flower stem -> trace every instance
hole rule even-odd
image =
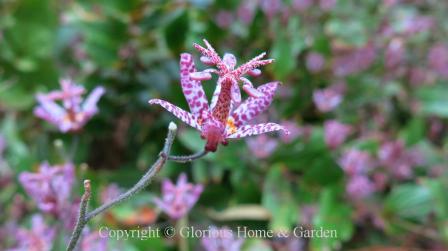
[[[169,155],[168,160],[180,163],[185,163],[193,161],[200,158],[204,156],[209,152],[204,150],[197,153],[191,155],[185,156],[170,156]]]
[[[69,243],[67,247],[67,250],[73,250],[76,246],[77,242],[79,239],[82,233],[82,231],[87,222],[85,218],[87,210],[88,204],[90,198],[91,192],[90,180],[85,180],[84,183],[84,193],[81,199],[79,213],[75,228],[70,239]]]
[[[177,231],[179,231],[178,238],[179,251],[189,251],[188,238],[184,238],[180,233],[180,231],[184,228],[188,227],[188,215],[185,215],[185,216],[178,220],[176,226]]]
[[[130,189],[119,196],[114,200],[107,203],[90,212],[87,212],[87,206],[91,191],[90,186],[90,181],[86,180],[84,183],[85,191],[81,201],[80,207],[80,211],[75,228],[73,232],[70,240],[66,250],[71,251],[75,248],[84,227],[88,221],[97,215],[102,213],[111,207],[123,201],[128,199],[140,191],[148,185],[152,179],[160,170],[163,167],[167,160],[177,131],[177,125],[171,122],[168,128],[168,134],[162,151],[159,155],[159,157],[156,161],[136,184]]]

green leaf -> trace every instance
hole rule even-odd
[[[264,207],[268,209],[271,213],[272,217],[270,224],[270,229],[276,231],[288,229],[295,223],[297,222],[298,210],[297,203],[294,202],[294,198],[292,189],[292,185],[286,181],[282,174],[281,166],[273,166],[268,173],[264,184],[263,193],[262,203]]]
[[[175,19],[166,27],[165,32],[165,39],[168,46],[172,52],[176,55],[180,53],[184,47],[185,42],[188,34],[189,28],[189,22],[188,11],[181,11]]]
[[[444,86],[432,86],[430,87],[426,87],[420,88],[417,92],[417,96],[421,104],[420,111],[425,115],[436,115],[441,117],[448,118],[448,100],[446,97],[446,93],[448,93],[448,87]]]
[[[313,229],[317,230],[321,229],[324,231],[336,231],[336,238],[312,238],[310,245],[312,250],[330,250],[335,248],[345,241],[349,240],[353,234],[354,228],[351,217],[352,211],[348,205],[341,203],[341,197],[343,193],[343,189],[333,186],[327,188],[321,192],[318,212],[313,220]]]
[[[423,118],[419,117],[414,117],[409,123],[406,128],[403,129],[400,134],[400,138],[406,139],[405,140],[406,144],[409,145],[413,145],[424,139],[426,137],[425,132],[426,134],[426,128],[425,121]]]
[[[397,216],[399,217],[416,220],[422,220],[430,213],[433,208],[433,201],[432,196],[430,190],[426,187],[413,184],[405,184],[394,187],[392,191],[385,201],[385,211],[387,215]]]

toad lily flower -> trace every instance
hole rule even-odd
[[[229,70],[235,64],[227,62],[227,64],[219,60],[218,56],[212,52],[209,45],[209,50],[201,49],[208,55],[207,60],[217,64],[218,68],[229,73],[220,76],[210,107],[199,79],[191,76],[197,74],[191,54],[185,53],[181,54],[180,64],[181,86],[190,109],[191,113],[185,111],[178,107],[160,99],[153,99],[148,102],[151,104],[157,104],[161,106],[189,125],[197,129],[201,132],[201,137],[207,141],[205,148],[206,151],[215,152],[219,143],[226,145],[228,139],[240,138],[275,131],[282,130],[286,133],[290,133],[283,127],[274,123],[267,123],[255,125],[249,125],[248,122],[267,109],[271,103],[276,89],[279,83],[277,82],[271,82],[263,85],[255,89],[252,87],[247,90],[260,95],[251,95],[246,101],[241,104],[230,114],[231,108],[231,87],[236,85],[236,81],[235,76],[239,76],[252,70],[256,67],[265,63],[256,59],[250,61],[232,72]],[[225,57],[225,62],[230,60]]]
[[[177,220],[181,218],[186,215],[197,202],[203,190],[203,186],[199,184],[188,183],[186,174],[182,173],[179,177],[176,184],[173,184],[169,179],[165,179],[162,184],[162,198],[155,198],[154,200],[155,204],[171,218]]]
[[[42,163],[37,173],[23,172],[19,175],[19,180],[25,190],[34,200],[37,204],[38,208],[44,212],[59,215],[63,212],[69,199],[75,175],[74,167],[72,163],[66,163],[63,165],[51,167],[48,163]]]
[[[72,132],[80,130],[87,122],[89,120],[97,113],[98,109],[96,104],[105,91],[103,87],[96,87],[82,104],[82,96],[86,90],[83,87],[75,84],[69,80],[60,80],[61,90],[53,91],[47,94],[38,94],[36,97],[39,103],[39,106],[35,108],[34,113],[36,116],[49,122],[57,126],[61,132]],[[62,107],[54,101],[61,100],[63,105]]]
[[[264,95],[254,88],[252,83],[246,78],[242,76],[246,74],[255,77],[261,75],[261,71],[257,67],[269,64],[273,62],[273,59],[261,60],[267,53],[262,53],[251,60],[235,69],[236,63],[236,59],[234,55],[226,52],[222,60],[211,45],[204,39],[207,49],[197,44],[193,46],[203,55],[200,59],[205,65],[216,65],[217,69],[207,69],[201,72],[195,71],[189,74],[192,80],[204,81],[202,80],[210,80],[212,77],[211,73],[216,73],[219,77],[217,83],[220,88],[215,93],[214,97],[220,93],[221,86],[223,86],[223,91],[231,91],[231,99],[235,104],[239,104],[241,101],[241,96],[238,84],[239,81],[243,83],[242,88],[250,97],[260,97]]]

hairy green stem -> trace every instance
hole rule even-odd
[[[75,248],[78,241],[82,233],[82,231],[87,222],[86,218],[85,218],[91,193],[91,191],[90,180],[85,180],[84,183],[84,193],[81,199],[79,213],[75,228],[70,239],[69,243],[67,247],[67,250],[72,250]]]
[[[163,149],[156,161],[135,185],[127,191],[122,194],[115,199],[101,206],[90,212],[87,212],[87,207],[88,201],[90,197],[90,181],[86,180],[85,183],[85,191],[81,201],[80,207],[80,211],[75,228],[73,232],[70,240],[66,250],[69,251],[73,251],[81,235],[83,229],[89,220],[98,215],[102,213],[111,207],[119,203],[128,199],[134,195],[139,192],[149,184],[152,179],[160,170],[164,165],[168,159],[169,154],[171,150],[172,145],[176,135],[177,129],[177,125],[171,122],[168,128],[168,132]]]
[[[191,155],[185,156],[170,156],[169,155],[168,160],[180,163],[185,163],[190,162],[203,157],[204,156],[209,152],[204,150],[197,153]]]

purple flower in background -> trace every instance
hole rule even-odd
[[[210,228],[209,226],[210,234],[204,236],[201,240],[201,244],[205,251],[240,251],[241,247],[244,242],[244,239],[234,237],[232,230],[226,227],[218,229],[217,227],[211,226]]]
[[[247,25],[251,23],[252,23],[256,10],[258,4],[258,0],[245,0],[247,1],[242,1],[238,8],[237,13],[238,19],[243,23]]]
[[[376,53],[375,49],[372,43],[370,43],[365,46],[361,48],[349,50],[339,51],[336,48],[335,52],[336,56],[334,57],[333,66],[333,71],[335,75],[341,77],[353,74],[358,73],[368,68],[374,62]]]
[[[380,162],[383,166],[387,167],[394,176],[399,179],[407,179],[413,177],[413,167],[422,163],[423,162],[421,154],[415,150],[407,150],[403,142],[401,141],[390,141],[382,144],[378,152],[378,157]]]
[[[349,149],[343,153],[343,155],[339,161],[339,164],[344,171],[349,175],[354,176],[352,175],[364,174],[372,167],[373,163],[371,158],[370,155],[366,152],[355,149]]]
[[[313,73],[321,72],[325,64],[325,59],[322,54],[316,52],[312,52],[308,54],[306,58],[306,66],[309,71]]]
[[[430,50],[428,54],[428,63],[432,70],[433,70],[440,76],[445,79],[448,79],[448,46],[443,44],[435,44]]]
[[[389,8],[393,7],[398,4],[401,0],[383,0],[383,3],[382,3],[385,7]]]
[[[293,0],[292,3],[292,8],[297,11],[301,12],[305,11],[309,8],[310,8],[313,3],[313,0]]]
[[[404,41],[401,39],[396,38],[391,40],[386,49],[385,54],[385,65],[387,69],[391,70],[395,70],[404,62],[405,58],[405,52]]]
[[[269,19],[271,18],[281,11],[282,7],[283,7],[282,0],[259,0],[260,2],[260,7],[261,9]]]
[[[306,134],[307,130],[306,128],[300,128],[295,121],[284,121],[280,123],[287,131],[288,129],[289,134],[281,134],[280,137],[281,141],[285,143],[290,143],[300,136]]]
[[[375,191],[375,187],[373,182],[367,177],[364,175],[353,175],[355,176],[350,176],[346,187],[347,194],[352,198],[357,199],[361,199],[366,197],[373,193]]]
[[[422,67],[411,67],[408,72],[408,74],[409,82],[414,86],[419,86],[433,83],[433,78],[430,73],[426,68]]]
[[[107,251],[108,249],[108,238],[102,238],[98,231],[91,231],[87,229],[84,229],[82,239],[80,245],[81,251]]]
[[[70,163],[58,166],[51,166],[47,163],[42,163],[37,173],[23,172],[19,175],[19,180],[27,193],[36,203],[39,209],[44,212],[59,215],[65,207],[69,203],[68,198],[69,199],[74,179],[74,166]]]
[[[179,177],[175,186],[169,179],[165,179],[162,184],[162,198],[155,198],[154,203],[171,218],[175,220],[179,219],[185,216],[196,203],[200,196],[203,190],[203,186],[199,184],[195,185],[191,183],[188,183],[186,174],[182,173]]]
[[[56,233],[56,229],[50,227],[46,225],[42,216],[40,215],[34,215],[31,221],[31,225],[32,225],[30,230],[21,228],[17,230],[17,232],[15,235],[17,242],[17,246],[11,249],[8,249],[8,251],[48,251],[52,250],[53,243]]]
[[[337,0],[319,0],[319,6],[322,11],[329,11],[333,9],[336,5],[337,4]]]
[[[261,159],[269,157],[276,149],[278,145],[278,140],[263,134],[256,137],[250,138],[249,137],[246,141],[249,149],[252,154],[256,157]]]
[[[96,87],[91,93],[83,102],[82,96],[85,91],[83,87],[75,84],[69,80],[60,80],[61,90],[53,91],[47,94],[38,94],[36,97],[39,104],[34,110],[34,114],[38,117],[45,120],[58,127],[60,131],[64,133],[78,131],[98,112],[97,103],[98,101],[105,91],[103,87]],[[56,103],[56,101],[62,101],[62,106]]]
[[[114,199],[119,196],[122,192],[120,188],[116,183],[113,183],[109,185],[101,190],[100,197],[100,201],[104,204]]]
[[[328,112],[333,110],[342,102],[343,98],[341,91],[340,91],[333,87],[335,86],[331,86],[325,89],[315,90],[313,94],[313,99],[314,103],[319,111],[324,112]]]
[[[435,22],[433,18],[429,16],[418,16],[411,14],[409,15],[404,17],[399,24],[400,25],[399,29],[401,29],[405,35],[414,35],[414,34],[427,31],[433,27]]]
[[[343,143],[348,136],[352,133],[352,127],[348,125],[346,125],[335,120],[329,120],[324,123],[325,141],[328,147],[332,149],[336,148]]]
[[[226,28],[230,27],[234,19],[232,12],[228,11],[226,11],[220,10],[216,15],[215,20],[217,25],[221,28]]]
[[[197,73],[191,54],[182,53],[180,62],[181,80],[181,86],[188,103],[191,113],[161,99],[150,99],[149,104],[158,104],[173,114],[184,122],[200,131],[202,138],[206,140],[205,151],[215,152],[219,144],[228,145],[227,139],[233,139],[282,130],[288,133],[282,126],[274,123],[267,123],[252,125],[247,123],[269,107],[279,83],[271,82],[263,85],[255,89],[250,81],[242,76],[246,74],[255,76],[261,74],[257,67],[269,64],[273,60],[261,60],[264,53],[235,69],[237,59],[231,54],[225,54],[222,60],[208,42],[204,40],[208,49],[196,44],[195,46],[203,55],[200,60],[207,65],[216,65],[217,69],[208,69]],[[215,73],[219,76],[216,88],[209,107],[208,101],[200,81],[211,79],[211,73]],[[242,89],[250,96],[245,102],[241,103],[241,95],[238,83],[243,82]]]

